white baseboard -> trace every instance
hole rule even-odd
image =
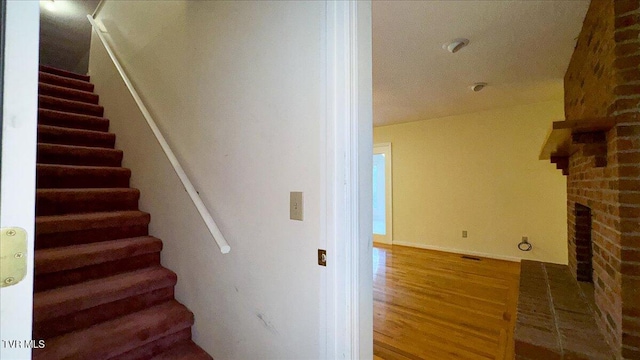
[[[494,259],[515,262],[521,262],[521,258],[509,256],[499,255],[479,252],[473,251],[448,248],[430,245],[407,242],[397,241],[394,240],[392,245],[396,245],[439,251],[459,254],[477,256]]]

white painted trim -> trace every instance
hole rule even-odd
[[[105,0],[101,0],[96,7],[93,12],[90,16],[95,19],[95,18],[101,9],[104,4]]]
[[[6,1],[6,15],[1,24],[5,29],[4,68],[2,103],[2,147],[0,191],[0,227],[19,227],[27,232],[27,274],[21,281],[10,286],[0,287],[0,359],[31,360],[32,350],[23,343],[32,339],[33,290],[34,264],[36,164],[38,93],[39,3],[34,1]],[[24,346],[9,345],[4,341],[17,341]]]
[[[406,242],[394,240],[393,245],[403,246],[446,252],[460,254],[465,255],[478,256],[488,258],[513,262],[521,262],[521,258],[509,256],[492,254],[465,250],[435,246],[431,245],[414,243],[410,242]]]
[[[326,170],[326,218],[324,223],[327,237],[327,338],[326,359],[363,359],[372,357],[372,316],[371,196],[371,163],[372,131],[370,51],[371,35],[370,13],[371,1],[327,1],[327,73],[326,144],[325,148]]]
[[[207,227],[210,233],[216,242],[222,254],[226,254],[230,252],[230,247],[199,195],[192,183],[155,122],[117,58],[105,38],[99,26],[91,15],[86,15],[92,27],[108,54],[126,86],[141,112],[146,121],[183,185]]]
[[[392,144],[389,142],[374,144],[373,149],[373,154],[385,154],[385,204],[386,208],[385,211],[386,235],[381,235],[373,234],[373,241],[393,245],[393,198],[392,159]]]

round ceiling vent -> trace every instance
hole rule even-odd
[[[475,92],[478,92],[484,89],[487,85],[487,83],[481,82],[477,83],[474,83],[474,84],[470,86],[470,89]]]
[[[443,49],[445,49],[451,53],[455,53],[461,49],[469,44],[469,40],[464,38],[457,38],[459,39],[455,39],[448,43],[443,45]]]

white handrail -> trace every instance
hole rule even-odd
[[[209,230],[214,239],[217,243],[222,253],[225,254],[230,251],[230,247],[189,179],[152,117],[130,81],[109,45],[101,32],[100,28],[91,15],[87,15],[89,21],[102,43],[135,101],[156,138],[173,167],[178,176]]]

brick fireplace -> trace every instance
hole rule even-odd
[[[592,0],[591,4],[565,77],[565,115],[567,121],[600,121],[604,119],[614,123],[610,130],[599,129],[572,134],[569,151],[566,156],[553,158],[567,175],[569,268],[576,279],[585,282],[593,282],[597,324],[612,347],[615,359],[640,359],[640,0]]]

